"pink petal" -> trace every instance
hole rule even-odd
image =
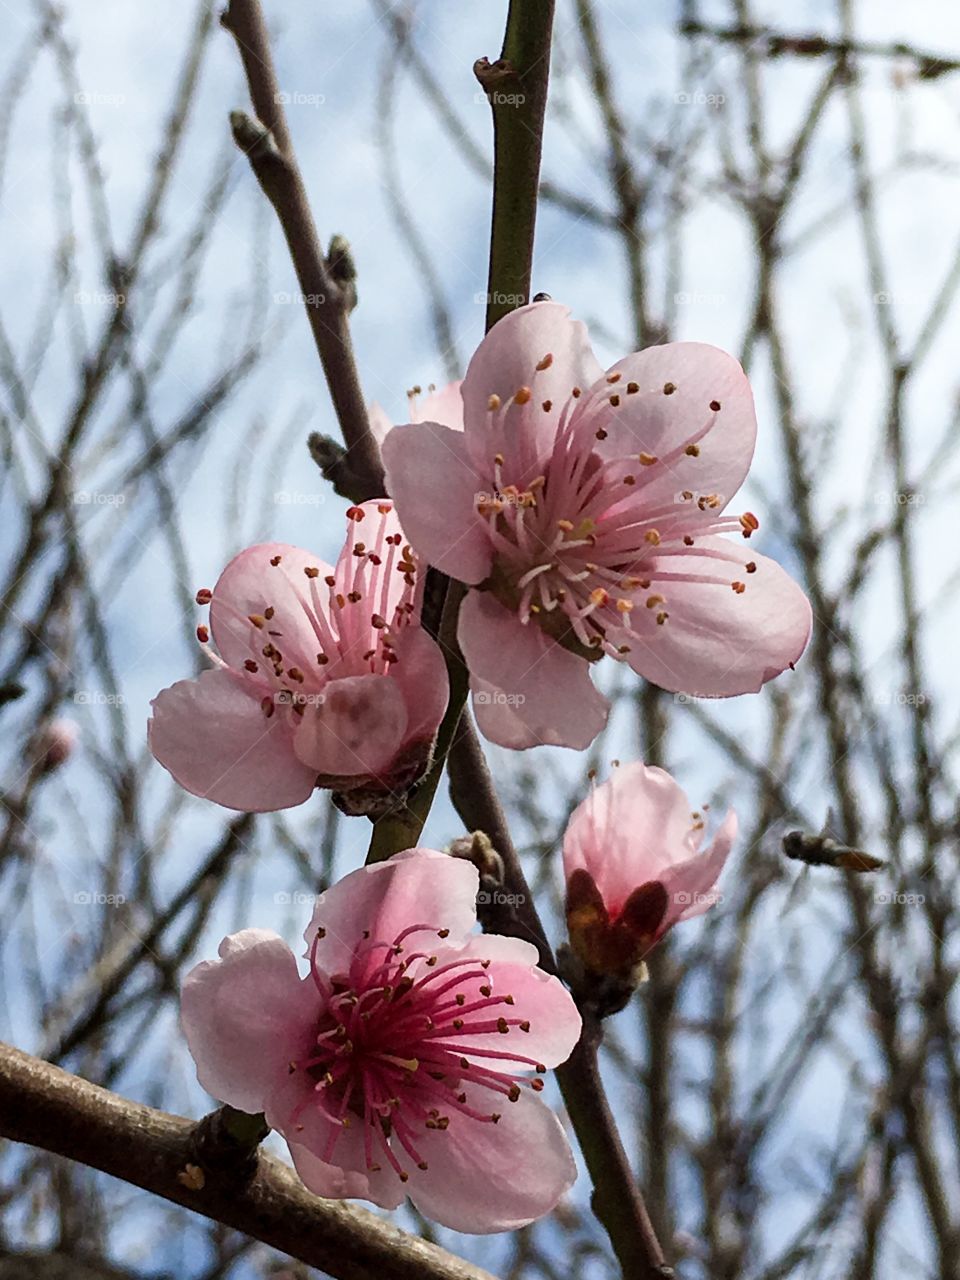
[[[736,815],[731,809],[727,814],[709,850],[671,867],[659,878],[668,892],[669,904],[663,927],[701,915],[722,899],[714,888],[737,834],[738,824]]]
[[[570,318],[570,309],[556,302],[540,302],[518,308],[502,318],[482,340],[470,362],[462,387],[465,430],[477,463],[486,464],[498,450],[506,455],[510,479],[516,482],[550,452],[560,416],[576,385],[585,390],[601,376],[602,370],[592,352],[585,325]],[[527,405],[514,404],[507,408],[500,426],[492,433],[488,406],[491,395],[496,395],[505,407],[523,386],[533,393]],[[552,355],[549,367],[539,371],[536,366]]]
[[[152,701],[153,715],[148,724],[148,741],[153,755],[188,792],[230,808],[256,812],[277,810],[300,804],[310,796],[317,774],[294,755],[292,737],[285,715],[277,713],[267,719],[260,706],[261,693],[253,682],[246,682],[241,675],[221,669],[203,671],[197,679],[180,681],[162,692]]]
[[[593,687],[587,662],[564,649],[532,622],[525,626],[489,593],[470,591],[461,605],[458,626],[458,639],[471,674],[474,708],[479,728],[488,739],[502,746],[521,749],[544,743],[586,749],[606,723],[610,703]]]
[[[463,404],[461,392],[462,381],[458,380],[430,393],[424,398],[415,398],[411,406],[411,421],[415,423],[427,421],[437,422],[457,431],[463,431]]]
[[[326,1119],[317,1103],[313,1080],[302,1071],[290,1073],[285,1070],[266,1102],[264,1110],[267,1123],[286,1138],[298,1174],[306,1187],[316,1194],[329,1198],[362,1198],[388,1209],[397,1208],[405,1199],[405,1189],[394,1171],[381,1160],[386,1167],[379,1172],[367,1171],[362,1125],[358,1119],[347,1129]],[[337,1137],[329,1163],[323,1159],[335,1130]]]
[[[309,947],[319,926],[326,933],[317,945],[317,964],[321,971],[331,975],[346,972],[356,948],[366,945],[367,940],[390,943],[409,926],[422,923],[429,931],[411,938],[410,949],[424,950],[440,945],[434,931],[449,929],[448,946],[466,940],[475,925],[479,874],[469,862],[423,848],[404,851],[383,862],[362,867],[336,883],[318,898],[310,925],[304,935]]]
[[[337,1159],[351,1160],[349,1165],[326,1164],[309,1146],[287,1139],[297,1173],[306,1187],[316,1195],[332,1199],[361,1198],[386,1209],[398,1208],[406,1197],[406,1188],[393,1169],[387,1166],[376,1172],[365,1171],[362,1134],[358,1121],[356,1127],[341,1132],[335,1153]]]
[[[724,506],[737,491],[748,472],[755,445],[757,426],[751,387],[739,363],[728,353],[707,344],[682,342],[653,347],[629,356],[612,366],[602,385],[605,393],[619,396],[617,411],[603,410],[601,423],[608,434],[601,451],[608,457],[645,454],[661,459],[687,441],[712,419],[715,425],[697,442],[698,456],[682,453],[673,460],[642,469],[643,496],[651,506],[670,501],[685,489],[698,494],[718,493]],[[631,383],[639,384],[639,392],[628,394],[625,389]],[[585,395],[584,412],[596,412]],[[609,376],[621,375],[616,385],[609,384]],[[721,404],[717,413],[709,408],[712,401]],[[664,386],[674,385],[674,392],[664,395]]]
[[[411,545],[420,557],[443,572],[467,583],[481,582],[489,573],[492,562],[491,547],[484,523],[475,508],[479,494],[491,492],[492,476],[479,473],[470,458],[464,434],[434,421],[395,427],[384,441],[383,452],[388,487]]]
[[[211,631],[220,654],[229,665],[240,668],[248,658],[263,664],[262,649],[271,639],[283,653],[285,666],[297,665],[306,671],[316,667],[316,652],[322,647],[306,613],[311,606],[311,581],[305,574],[305,568],[319,568],[319,582],[333,571],[330,567],[307,551],[280,542],[255,545],[239,553],[225,568],[214,589],[210,610]],[[259,627],[249,621],[250,615],[262,618],[268,606],[274,609],[274,616]],[[279,556],[281,561],[275,566],[270,562]]]
[[[755,573],[738,572],[736,566],[692,555],[684,558],[662,557],[661,562],[666,569],[677,568],[685,573],[718,575],[718,562],[722,573],[743,581],[746,589],[740,595],[728,584],[665,582],[661,588],[669,618],[663,626],[648,627],[642,639],[624,634],[621,638],[632,648],[626,659],[635,672],[664,689],[697,697],[727,697],[756,691],[799,659],[809,639],[812,620],[811,606],[801,588],[777,563],[743,547],[744,561],[756,564]],[[737,544],[720,537],[697,538],[697,546],[728,551]]]
[[[405,739],[407,743],[433,739],[446,710],[449,697],[449,682],[446,666],[439,645],[419,626],[409,626],[399,632],[394,648],[399,660],[391,666],[390,677],[402,693],[407,716]]]
[[[399,552],[391,550],[385,539],[399,535],[403,542],[407,541],[394,506],[387,498],[366,501],[350,509],[352,514],[348,519],[348,536],[340,553],[334,572],[335,584],[333,590],[346,597],[355,588],[358,563],[355,547],[360,542],[370,552],[378,554],[382,563],[375,568],[365,587],[362,600],[338,613],[337,623],[339,648],[345,659],[351,659],[355,672],[358,658],[371,647],[369,619],[373,613],[379,613],[389,624],[393,623],[396,609],[406,590],[404,575],[397,571]],[[343,669],[335,661],[334,666],[325,669],[326,676],[339,675]],[[325,606],[328,600],[328,590],[325,584],[320,591],[320,602]]]
[[[564,876],[568,880],[577,868],[590,872],[612,917],[617,915],[632,892],[645,883],[662,879],[674,863],[684,863],[696,853],[691,804],[683,790],[666,771],[637,762],[615,769],[609,781],[595,787],[570,817],[563,843]]]
[[[407,724],[407,715],[402,694],[396,681],[385,675],[368,674],[333,680],[325,685],[321,693],[308,696],[308,703],[294,731],[293,744],[297,757],[316,774],[333,777],[378,776],[389,767],[404,740]]]
[[[499,935],[487,935],[470,939],[465,947],[440,955],[439,964],[443,965],[445,960],[475,956],[480,960],[492,961],[486,975],[495,996],[511,995],[515,1003],[511,1006],[491,1006],[491,1016],[530,1021],[529,1032],[512,1026],[506,1036],[497,1031],[486,1034],[457,1034],[457,1042],[467,1058],[471,1058],[470,1047],[515,1052],[550,1069],[566,1061],[572,1052],[580,1036],[582,1021],[573,998],[560,981],[537,967],[538,952],[531,943]],[[489,1065],[489,1059],[477,1058],[479,1065]]]
[[[567,1138],[555,1114],[542,1102],[524,1089],[517,1103],[504,1102],[498,1124],[453,1116],[446,1131],[425,1131],[416,1146],[428,1166],[427,1171],[412,1170],[406,1192],[425,1216],[460,1232],[483,1234],[517,1229],[549,1213],[576,1179],[576,1168]],[[483,1111],[489,1111],[489,1094],[481,1089],[468,1094],[468,1103]]]
[[[394,425],[390,417],[379,403],[374,401],[368,405],[368,419],[371,431],[377,443],[381,445],[387,434]]]
[[[311,1044],[318,1006],[317,994],[311,983],[300,978],[295,957],[280,937],[265,930],[249,929],[224,939],[219,948],[220,961],[199,963],[184,978],[181,995],[181,1021],[200,1084],[216,1099],[252,1114],[261,1110],[277,1082],[287,1076],[288,1062]]]

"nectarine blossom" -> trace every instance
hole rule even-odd
[[[552,1111],[539,1097],[545,1070],[566,1060],[580,1035],[580,1017],[568,990],[537,967],[537,949],[516,938],[474,935],[479,874],[469,862],[419,848],[351,873],[320,897],[305,935],[310,973],[301,978],[294,955],[278,935],[252,928],[223,940],[218,961],[201,963],[185,977],[182,994],[182,1022],[201,1084],[217,1099],[249,1113],[264,1112],[268,1123],[285,1137],[304,1185],[323,1197],[357,1197],[394,1209],[408,1196],[425,1215],[456,1230],[479,1233],[517,1229],[551,1210],[576,1177],[565,1133]]]
[[[752,692],[796,661],[808,641],[812,615],[804,593],[776,563],[720,535],[750,536],[759,525],[753,513],[721,514],[747,474],[755,444],[756,422],[750,385],[735,358],[699,343],[675,343],[636,352],[603,371],[590,349],[586,329],[556,302],[538,302],[509,313],[481,340],[461,386],[461,414],[446,394],[438,419],[393,428],[383,444],[388,486],[413,547],[425,560],[472,587],[460,609],[459,640],[470,671],[477,719],[487,738],[514,749],[545,743],[585,748],[605,723],[610,704],[591,684],[588,662],[607,653],[666,690],[714,698]]]
[[[446,668],[438,645],[418,624],[423,585],[420,569],[389,501],[372,502],[348,509],[348,538],[335,569],[303,550],[280,543],[259,544],[240,553],[227,566],[213,590],[198,593],[198,603],[210,605],[210,626],[198,626],[198,637],[214,668],[162,691],[154,701],[148,736],[152,752],[186,790],[236,810],[271,811],[302,803],[317,785],[333,789],[348,812],[380,813],[422,774],[449,698]]]
[[[729,811],[708,850],[700,852],[705,826],[704,813],[692,810],[686,795],[670,774],[661,769],[636,763],[618,768],[609,781],[595,787],[572,814],[563,840],[563,862],[567,888],[567,923],[573,949],[590,971],[628,978],[651,949],[675,923],[700,915],[720,899],[715,886],[737,832],[736,813]]]

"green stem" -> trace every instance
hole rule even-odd
[[[512,0],[509,10],[501,59],[493,65],[481,58],[474,70],[491,103],[494,128],[495,167],[488,285],[487,330],[512,309],[529,302],[544,120],[547,99],[554,0]]]

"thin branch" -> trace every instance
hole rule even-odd
[[[253,119],[241,112],[230,113],[234,140],[245,153],[261,187],[276,212],[291,255],[311,329],[350,459],[350,470],[357,479],[356,501],[383,495],[383,472],[376,441],[370,430],[367,410],[357,371],[349,329],[349,315],[355,300],[352,262],[343,242],[334,239],[329,258],[323,253],[288,130],[260,0],[232,0],[220,21],[236,40],[257,119]]]

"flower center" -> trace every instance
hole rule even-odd
[[[526,624],[533,621],[562,645],[588,658],[626,655],[634,638],[647,638],[668,621],[670,583],[721,584],[742,595],[746,588],[741,576],[757,569],[731,545],[729,550],[698,544],[705,536],[736,531],[748,538],[759,525],[754,515],[720,516],[725,499],[716,493],[686,489],[665,497],[662,482],[651,495],[651,485],[669,475],[681,459],[700,457],[700,444],[716,425],[722,406],[713,399],[692,431],[661,457],[645,452],[626,454],[603,444],[615,431],[617,440],[631,439],[631,432],[616,420],[625,399],[642,393],[636,382],[621,383],[621,373],[612,373],[585,394],[575,386],[562,409],[546,460],[533,460],[529,441],[536,438],[535,414],[553,410],[550,399],[538,403],[532,387],[522,386],[505,405],[496,394],[488,399],[489,437],[505,446],[492,459],[494,493],[477,495],[476,510],[484,519],[495,557],[494,569],[484,586]],[[736,574],[705,572],[704,560],[736,565]],[[548,354],[537,364],[532,381],[553,362]],[[678,386],[668,381],[660,391],[642,394],[673,395]],[[683,562],[691,556],[700,561],[691,570]]]
[[[217,605],[246,629],[250,654],[242,662],[245,681],[261,691],[261,708],[268,719],[280,705],[300,717],[331,679],[364,674],[385,674],[400,660],[395,648],[396,635],[418,615],[420,598],[419,567],[410,546],[404,544],[401,533],[386,533],[392,506],[384,502],[376,508],[381,517],[371,546],[359,537],[360,525],[368,513],[356,506],[348,508],[348,542],[337,573],[320,577],[320,567],[304,566],[302,580],[284,567],[281,553],[264,563],[265,592],[259,609],[243,616],[220,599]],[[309,627],[296,626],[292,634],[285,634],[275,605],[269,601],[269,573],[283,571]],[[211,647],[208,627],[196,628],[201,647],[215,665],[231,669]],[[207,589],[197,592],[197,604],[209,604],[214,595]],[[398,600],[392,587],[398,573],[404,585]],[[312,633],[317,650],[306,649],[303,636]],[[344,571],[344,563],[352,563],[352,570]]]
[[[330,979],[317,968],[316,952],[324,931],[318,931],[311,949],[311,973],[324,1002],[310,1057],[289,1064],[291,1072],[304,1071],[314,1084],[293,1115],[294,1129],[307,1108],[313,1106],[332,1124],[321,1159],[331,1162],[343,1130],[361,1124],[366,1170],[377,1173],[384,1159],[403,1182],[409,1178],[405,1163],[427,1169],[417,1144],[424,1132],[445,1132],[452,1122],[498,1123],[502,1115],[495,1106],[518,1101],[522,1084],[541,1091],[544,1066],[504,1045],[502,1049],[477,1037],[530,1032],[530,1022],[508,1015],[514,1001],[509,993],[494,992],[489,960],[472,957],[443,959],[439,954],[422,951],[406,952],[405,940],[423,932],[444,939],[450,931],[417,924],[387,943],[365,939],[354,951],[348,973]],[[540,1073],[529,1080],[502,1066]],[[483,1106],[488,1097],[494,1109]]]

